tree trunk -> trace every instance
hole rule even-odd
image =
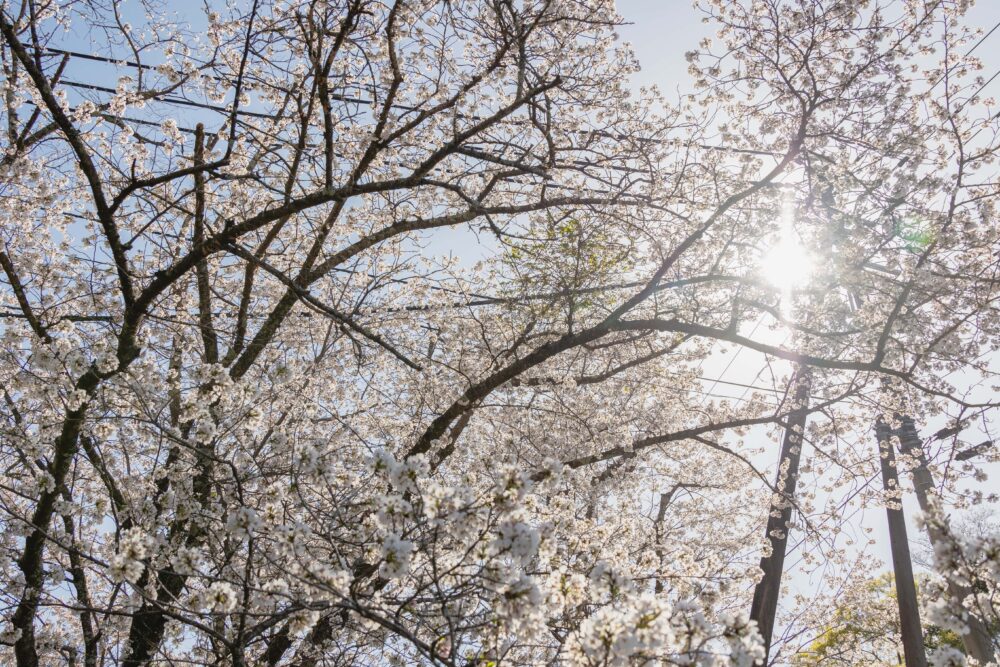
[[[795,407],[789,416],[784,435],[775,484],[775,494],[781,495],[772,502],[765,534],[771,545],[771,553],[761,559],[760,567],[764,574],[755,588],[750,615],[750,619],[756,622],[764,642],[765,652],[764,661],[757,664],[766,664],[770,649],[787,545],[794,495],[798,478],[803,435],[808,409],[808,401],[811,382],[808,371],[799,371],[793,381],[796,386],[793,399]]]
[[[909,547],[894,454],[891,442],[892,429],[880,419],[876,424],[876,429],[884,487],[888,497],[886,506],[895,583],[899,608],[900,624],[906,667],[923,667],[927,665]]]
[[[930,497],[935,487],[934,480],[928,467],[924,450],[913,419],[903,415],[900,419],[902,424],[898,432],[901,453],[913,457],[916,463],[911,473],[914,487],[921,510],[929,518],[932,512]],[[994,651],[988,630],[980,618],[970,611],[966,610],[965,622],[970,631],[961,635],[967,654],[983,664],[991,663],[994,659]],[[945,575],[949,595],[957,609],[966,609],[962,603],[972,592],[968,587],[958,584]],[[944,537],[934,522],[926,521],[927,530],[932,546],[936,547],[941,543]]]

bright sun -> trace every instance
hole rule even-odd
[[[782,234],[778,240],[764,255],[761,261],[761,275],[767,282],[783,291],[790,291],[803,286],[811,279],[814,269],[814,260],[806,248],[798,242],[793,233],[787,232]]]
[[[790,199],[786,198],[783,203],[781,215],[781,225],[776,242],[768,248],[761,259],[760,270],[761,276],[769,283],[783,292],[783,301],[788,301],[793,290],[805,286],[812,277],[815,266],[815,259],[800,241],[793,228],[794,208]]]

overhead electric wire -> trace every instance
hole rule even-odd
[[[740,346],[728,362],[720,375],[725,375],[739,356],[739,354],[746,348]],[[763,323],[764,318],[764,314],[762,313],[748,336],[748,337],[752,338],[761,324]],[[714,384],[708,388],[709,393],[715,389],[716,384]],[[704,361],[703,359],[699,364],[699,370],[700,370]]]
[[[117,59],[68,49],[46,46],[41,49],[51,54],[109,64],[116,67],[126,67],[156,72],[159,66],[145,64],[126,59]],[[197,102],[181,98],[153,98],[149,100],[206,109],[222,113],[231,113],[230,109],[216,105]],[[703,149],[774,156],[775,152],[705,144],[691,144]],[[62,81],[63,85],[117,94],[117,90],[104,86],[83,82]],[[330,97],[339,101],[374,106],[377,101],[360,97],[331,93]],[[1000,28],[1000,20],[980,38],[963,56],[967,57],[977,50],[984,42]],[[265,119],[277,120],[277,116],[256,112],[238,110],[236,114]],[[662,144],[672,143],[668,140],[646,137],[632,138],[642,142]],[[612,138],[618,138],[605,131],[594,130],[581,133]],[[418,106],[393,104],[389,107],[410,111],[420,110]],[[1000,70],[977,90],[976,95],[987,85],[1000,75]],[[947,70],[929,89],[935,88],[947,75]],[[210,75],[213,80],[228,81],[221,77]],[[143,122],[137,120],[129,122]]]
[[[999,21],[985,34],[962,56],[966,58],[969,56],[991,36],[1000,26],[1000,21]],[[954,66],[946,68],[945,72],[941,74],[937,80],[930,87],[928,91],[932,90],[944,80],[948,75],[953,67],[957,67],[959,65],[954,65]]]
[[[1000,21],[998,21],[983,37],[978,40],[976,44],[971,47],[965,54],[965,58],[970,55],[996,31],[1000,26]]]
[[[46,52],[94,62],[101,62],[117,67],[127,67],[151,71],[156,71],[158,67],[124,59],[115,59],[71,50],[44,46]],[[175,97],[150,97],[146,102],[160,102],[228,114],[233,113],[232,108]],[[704,395],[724,398],[710,393],[719,383],[745,388],[740,397],[723,397],[736,400],[745,400],[747,391],[754,390],[782,393],[776,389],[729,381],[717,378],[696,377],[712,384]],[[119,90],[97,84],[64,79],[60,84],[77,89],[116,94]],[[104,116],[125,123],[132,123],[161,128],[161,123],[144,119],[99,112],[95,115]],[[731,147],[696,144],[700,148],[715,150],[773,155],[771,151],[752,151]],[[332,98],[345,102],[366,105],[378,104],[374,100],[335,94]],[[279,119],[277,115],[238,109],[235,115],[272,120]],[[973,45],[965,55],[970,55],[1000,28],[999,21]],[[732,367],[740,353],[741,347],[730,359],[723,371],[723,375]],[[977,94],[1000,75],[999,71],[977,89]],[[666,139],[639,138],[640,142],[669,143]],[[416,107],[401,105],[391,105],[391,107],[413,111]],[[194,128],[178,127],[179,131],[191,134],[195,133]],[[755,333],[762,320],[758,320],[751,334]],[[607,135],[606,132],[594,131],[589,134]],[[226,81],[220,77],[212,76],[215,80]],[[760,377],[763,367],[754,378]],[[566,187],[555,184],[551,187]]]
[[[158,66],[147,65],[127,60],[122,60],[54,47],[43,47],[43,50],[54,54],[106,63],[117,67],[128,67],[156,71]],[[697,143],[692,142],[687,145],[709,150],[766,156],[779,156],[780,152]],[[601,130],[580,130],[578,134],[596,136],[613,139],[629,139],[641,142],[664,145],[674,143],[670,140],[647,137],[629,137]],[[225,113],[231,113],[230,109],[179,98],[151,98],[146,101],[158,101],[202,108]],[[370,106],[377,104],[376,100],[336,93],[330,93],[329,98],[344,102]],[[83,82],[64,82],[65,85],[117,93],[117,90],[95,84]],[[389,104],[390,108],[408,111],[419,111],[421,107],[399,104]],[[277,116],[260,113],[237,111],[238,114],[245,114],[267,119],[277,119]],[[227,81],[223,77],[211,76],[214,80]],[[469,117],[475,121],[481,118],[474,116]],[[357,90],[363,90],[359,85]]]
[[[198,102],[181,98],[163,96],[165,97],[152,97],[143,101],[148,102],[152,101],[200,108],[230,114],[232,110],[222,106]],[[116,94],[120,92],[113,88],[96,84],[66,80],[61,80],[57,84],[81,89],[85,89]],[[276,116],[253,111],[237,110],[236,114],[264,119],[276,119]]]

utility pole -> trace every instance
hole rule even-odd
[[[886,512],[888,520],[893,569],[899,609],[900,624],[906,667],[927,667],[911,559],[902,506],[902,500],[891,439],[893,435],[892,429],[880,418],[876,423],[876,436],[878,442],[883,482],[887,498]]]
[[[931,519],[934,513],[931,503],[930,495],[935,487],[933,477],[928,467],[923,445],[912,418],[904,415],[898,418],[901,423],[898,433],[901,454],[912,457],[915,464],[911,472],[914,487],[921,510],[927,518],[926,527],[932,546],[937,547],[945,538],[940,529]],[[963,610],[965,623],[969,631],[961,635],[967,654],[976,659],[981,665],[994,661],[993,645],[988,631],[985,625],[977,615],[965,609],[963,602],[973,592],[966,586],[960,585],[945,575],[949,595],[955,608]]]
[[[770,554],[762,558],[760,564],[763,576],[755,588],[750,615],[750,619],[756,622],[764,643],[765,653],[764,660],[757,665],[765,665],[771,644],[785,558],[795,490],[799,474],[799,468],[811,383],[808,369],[800,369],[793,378],[793,404],[783,438],[775,484],[775,493],[778,497],[771,504],[765,535],[771,546]]]

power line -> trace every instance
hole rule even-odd
[[[112,58],[52,47],[41,47],[44,51],[54,54],[109,64],[116,67],[126,67],[150,71],[158,71],[159,66],[147,65],[127,60],[119,60]],[[369,105],[374,104],[373,100],[341,94],[329,94],[331,98],[340,101]],[[231,80],[215,75],[205,75],[207,78],[232,85]],[[391,105],[395,108],[411,110],[417,110],[417,108],[405,105]],[[228,109],[220,109],[229,114]],[[114,89],[109,92],[119,92]]]
[[[147,65],[127,60],[122,60],[54,47],[42,47],[42,50],[53,54],[105,63],[118,67],[127,67],[153,71],[157,71],[157,66]],[[686,141],[685,145],[698,148],[740,154],[747,154],[773,157],[781,155],[780,152],[728,146],[720,146]],[[621,140],[629,139],[645,143],[662,144],[671,144],[671,140],[623,135],[601,130],[580,130],[578,134]],[[229,114],[231,110],[227,108],[179,98],[154,97],[148,100],[201,108]],[[362,97],[336,93],[330,93],[329,97],[338,101],[368,106],[374,106],[378,101]],[[65,85],[105,92],[118,93],[116,89],[96,84],[82,82],[60,81]],[[256,112],[236,111],[241,115],[247,115],[265,119],[278,120],[278,116]],[[398,104],[389,104],[390,108],[407,111],[421,111],[422,107]],[[209,76],[214,80],[230,83],[227,79],[216,76]],[[474,120],[483,120],[478,116],[464,116]]]
[[[198,102],[182,98],[162,96],[149,98],[147,101],[156,101],[171,104],[194,107],[225,113],[227,114],[232,113],[231,109],[221,106]],[[58,84],[80,89],[84,89],[117,94],[119,91],[113,88],[96,84],[87,83],[68,80],[61,80]],[[236,114],[240,115],[273,120],[278,118],[274,115],[242,110],[237,110]]]
[[[968,57],[994,33],[1000,26],[1000,20],[992,28],[965,53],[963,57]],[[952,67],[946,67],[945,72],[940,75],[938,79],[934,82],[928,90],[932,90],[943,81],[954,67],[958,67],[957,64]]]
[[[993,34],[1000,26],[1000,21],[998,21],[977,43],[966,52],[965,57],[969,56],[973,52]]]
[[[117,59],[68,49],[46,46],[39,49],[51,54],[109,64],[116,67],[126,67],[156,72],[159,66],[149,65],[126,59]],[[230,108],[179,98],[162,97],[151,100],[209,110],[222,113],[233,113]],[[776,152],[723,146],[716,146],[691,142],[689,145],[708,150],[716,150],[735,153],[775,156]],[[362,97],[330,93],[330,98],[345,102],[371,106],[376,104],[375,100]],[[62,81],[64,85],[78,88],[111,93],[119,93],[116,89],[84,82]],[[977,50],[990,36],[1000,28],[1000,20],[965,53],[966,58]],[[279,116],[257,112],[237,110],[236,114],[263,119],[278,120]],[[615,139],[625,139],[625,136],[617,136],[605,131],[581,131],[581,133]],[[630,139],[648,143],[666,144],[670,141],[645,137],[627,137]],[[420,107],[392,103],[389,108],[411,111],[419,111]],[[973,97],[1000,75],[1000,70],[978,88]],[[936,87],[947,75],[950,69],[946,70],[935,83],[931,85],[930,90]],[[213,75],[207,75],[210,79],[230,83],[228,79]],[[136,120],[131,122],[151,123]]]
[[[729,360],[722,372],[721,375],[725,375],[729,370],[739,356],[739,355],[745,348],[741,346],[739,348]],[[761,314],[758,319],[758,320],[748,337],[752,338],[761,324],[762,324],[765,316]],[[714,383],[708,390],[712,391],[716,388]],[[702,366],[699,363],[699,368]]]

